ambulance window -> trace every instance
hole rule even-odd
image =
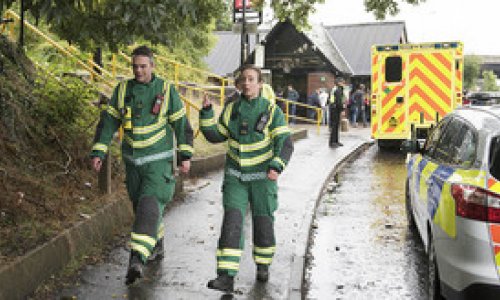
[[[387,57],[385,63],[385,81],[388,82],[400,82],[402,78],[402,58],[399,56],[390,56],[392,57]]]
[[[453,160],[454,152],[456,149],[455,145],[456,145],[457,138],[460,133],[461,128],[463,124],[462,122],[456,119],[452,119],[446,127],[439,141],[434,154],[435,159],[441,162],[453,164]]]

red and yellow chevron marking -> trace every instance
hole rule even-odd
[[[371,135],[375,138],[378,128],[378,115],[379,113],[377,105],[378,101],[379,94],[380,96],[379,86],[380,82],[379,81],[379,55],[373,55],[372,60],[372,70],[371,87],[372,95],[370,98],[370,104],[371,124]]]
[[[404,103],[399,105],[396,101],[397,96],[404,97],[404,92],[403,85],[399,85],[394,87],[388,94],[384,96],[382,100],[381,112],[381,125],[380,129],[381,133],[401,133],[404,129],[404,122],[406,117]],[[389,121],[393,116],[398,122],[396,127],[390,125]]]
[[[447,52],[425,52],[421,53],[410,54],[410,59],[409,74],[410,80],[409,89],[410,93],[409,106],[409,112],[410,120],[417,122],[420,120],[420,113],[423,112],[425,121],[432,122],[436,120],[436,113],[439,113],[439,119],[452,110],[454,106],[452,102],[453,97],[452,92],[452,73],[454,60],[452,54]]]
[[[499,272],[500,274],[500,225],[496,224],[490,224],[490,230],[492,245],[495,261],[497,268],[497,272]]]

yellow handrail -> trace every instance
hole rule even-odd
[[[93,68],[89,66],[56,42],[54,40],[43,33],[38,29],[25,20],[24,23],[25,26],[44,39],[58,50],[63,54],[75,60],[77,64],[87,70],[91,75],[96,77],[102,80],[104,84],[108,85],[110,87],[114,87],[115,84],[106,80],[102,75],[96,72]],[[10,16],[19,22],[20,18],[16,13],[9,9],[6,12],[6,16]]]
[[[316,124],[318,135],[320,132],[322,116],[322,108],[320,108],[299,102],[286,99],[280,97],[276,97],[276,101],[280,101],[285,103],[285,112],[284,110],[286,122],[289,123],[290,118]],[[289,105],[295,105],[305,107],[307,108],[316,110],[316,118],[312,120],[312,119],[306,117],[302,117],[295,115],[290,115],[289,112]]]

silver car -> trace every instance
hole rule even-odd
[[[423,146],[414,140],[405,144],[404,148],[413,154],[409,155],[407,161],[406,204],[409,226],[419,234],[427,252],[429,265],[428,275],[429,299],[500,299],[500,134],[500,106],[462,107],[449,114],[433,129]]]

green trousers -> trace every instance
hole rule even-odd
[[[223,184],[223,198],[224,216],[218,245],[217,256],[217,274],[225,273],[235,277],[239,269],[239,265],[242,252],[244,245],[244,236],[243,232],[244,222],[244,217],[249,204],[252,214],[253,228],[253,257],[256,264],[270,265],[275,251],[274,218],[274,213],[278,207],[277,196],[277,183],[268,179],[263,179],[251,181],[242,181],[237,177],[226,174]]]
[[[140,256],[144,263],[150,255],[158,240],[164,236],[164,228],[162,218],[165,205],[171,201],[175,190],[175,181],[172,172],[172,162],[164,159],[138,166],[125,161],[126,171],[126,184],[128,193],[133,205],[135,218],[131,234],[130,246],[132,251],[136,251]]]

